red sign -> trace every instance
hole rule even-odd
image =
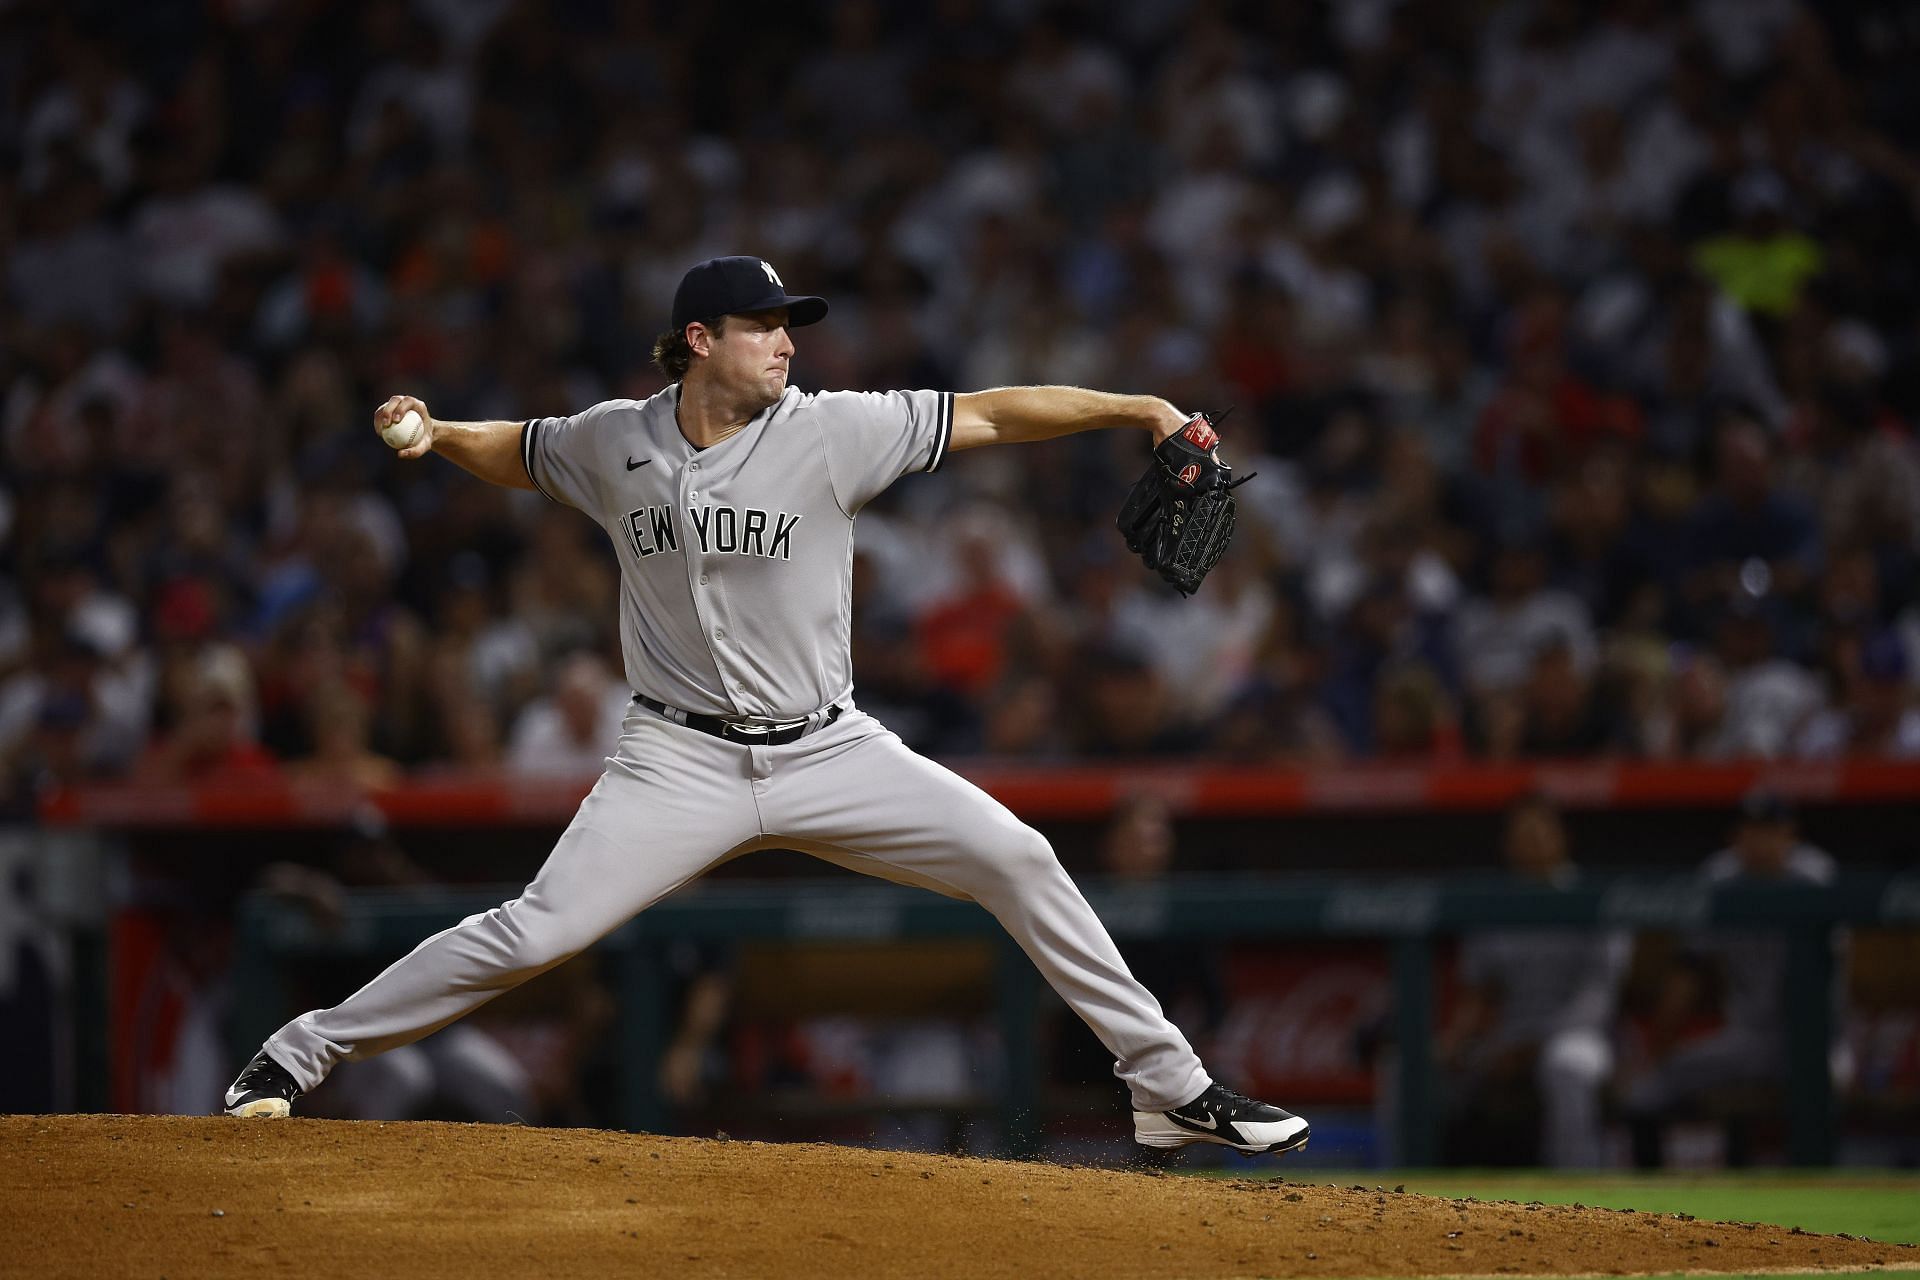
[[[1379,946],[1321,944],[1310,947],[1236,947],[1227,952],[1228,1013],[1215,1038],[1208,1068],[1247,1094],[1284,1101],[1367,1103],[1374,1091],[1373,1064],[1361,1058],[1362,1032],[1391,1015],[1387,958]]]

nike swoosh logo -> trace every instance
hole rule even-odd
[[[631,471],[647,464],[653,460],[651,459],[636,461],[629,457],[626,464],[626,470]]]
[[[1196,1118],[1177,1111],[1169,1111],[1164,1113],[1169,1120],[1182,1127],[1201,1132],[1219,1131],[1219,1116],[1203,1112],[1204,1119]]]

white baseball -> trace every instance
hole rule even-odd
[[[404,450],[418,443],[425,430],[424,421],[417,410],[409,409],[402,417],[381,430],[381,436],[384,442],[395,450]]]

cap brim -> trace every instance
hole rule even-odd
[[[767,311],[784,308],[789,312],[788,328],[814,324],[825,318],[829,308],[825,299],[817,296],[795,296],[778,293],[739,308],[738,313]]]

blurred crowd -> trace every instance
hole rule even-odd
[[[857,696],[922,750],[1016,756],[1198,754],[1247,761],[1621,755],[1659,759],[1920,754],[1920,452],[1920,146],[1920,18],[1900,4],[1805,5],[1792,0],[1235,3],[1123,0],[668,6],[618,0],[240,0],[119,5],[20,0],[0,6],[0,763],[11,804],[62,778],[288,775],[365,786],[428,767],[594,771],[620,706],[613,555],[592,523],[531,493],[492,489],[436,459],[399,463],[370,430],[373,407],[404,390],[451,420],[555,414],[662,388],[646,359],[681,271],[715,252],[764,254],[795,289],[830,296],[830,322],[797,335],[800,386],[979,388],[1042,380],[1161,394],[1186,408],[1236,409],[1223,430],[1247,514],[1233,552],[1193,600],[1175,598],[1125,555],[1111,521],[1145,446],[1119,431],[978,454],[897,486],[862,517],[855,583]]]

